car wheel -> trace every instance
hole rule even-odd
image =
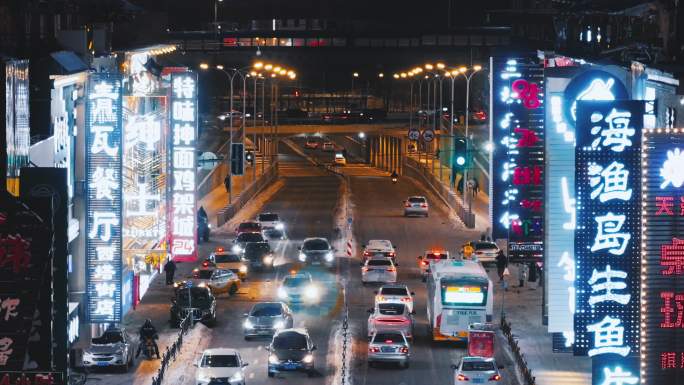
[[[307,371],[307,376],[310,378],[315,376],[316,374],[315,370],[313,368]]]
[[[251,337],[249,336],[244,336],[244,340],[247,341],[251,341]]]
[[[269,370],[268,375],[269,378],[273,378],[275,375],[275,373],[270,371]]]
[[[238,288],[236,284],[235,284],[231,285],[231,286],[229,290],[229,293],[230,295],[234,295],[238,290]]]

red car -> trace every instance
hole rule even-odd
[[[308,139],[305,144],[305,148],[308,149],[316,149],[318,148],[320,144],[319,141],[312,139]]]
[[[242,233],[261,233],[262,229],[260,223],[255,221],[246,221],[248,222],[243,222],[239,224],[239,225],[236,229],[236,235],[238,235]]]

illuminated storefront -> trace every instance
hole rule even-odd
[[[29,60],[14,60],[5,63],[5,117],[7,152],[7,190],[15,196],[19,195],[19,173],[21,168],[28,166],[29,162],[30,133],[29,126]]]
[[[635,384],[640,376],[638,361],[640,345],[640,293],[641,209],[639,205],[642,190],[641,175],[641,134],[643,126],[644,102],[627,100],[608,101],[579,101],[570,107],[570,112],[577,122],[575,157],[575,182],[577,221],[575,232],[575,273],[576,307],[574,317],[575,344],[574,355],[587,355],[592,358],[593,385],[610,384],[610,379],[622,376],[625,384]],[[598,85],[605,82],[599,80],[590,82],[590,88]]]

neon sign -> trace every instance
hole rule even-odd
[[[573,353],[602,359],[593,361],[593,365],[604,371],[626,366],[625,358],[639,354],[639,317],[641,220],[636,202],[641,193],[641,182],[639,176],[641,157],[640,135],[643,125],[644,103],[636,101],[578,101],[577,106],[576,188],[577,210],[577,225],[575,231],[575,269],[574,273],[575,299],[574,328],[576,339]],[[637,374],[630,372],[628,382],[639,378]],[[593,380],[595,385],[602,384],[597,378]]]
[[[88,320],[93,323],[120,322],[122,315],[121,303],[122,259],[121,251],[122,245],[122,180],[121,176],[122,160],[121,126],[122,98],[121,77],[115,74],[93,73],[88,77],[88,92],[86,108],[86,165],[87,217],[86,224],[87,288],[88,301],[87,310]]]
[[[641,249],[642,267],[641,297],[642,305],[640,322],[644,325],[641,331],[642,344],[641,349],[642,383],[660,385],[680,383],[684,372],[684,349],[680,343],[684,335],[684,236],[681,229],[684,225],[684,177],[681,169],[684,156],[684,132],[680,129],[650,129],[644,131],[643,155],[642,232],[643,236]]]
[[[196,182],[195,178],[196,166],[197,112],[197,77],[195,73],[189,72],[171,73],[171,117],[172,139],[172,182],[171,189],[172,193],[171,226],[171,253],[173,258],[177,260],[195,260],[197,255],[196,244],[196,209],[195,196]]]

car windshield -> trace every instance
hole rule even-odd
[[[237,242],[262,242],[264,241],[263,236],[259,233],[242,233],[236,238]]]
[[[239,230],[253,230],[257,231],[261,228],[260,227],[259,223],[253,222],[244,222],[239,225]]]
[[[269,244],[264,242],[260,242],[262,243],[247,243],[245,246],[245,254],[248,258],[249,256],[258,255],[256,256],[262,255],[271,251],[270,248]]]
[[[200,279],[209,279],[212,277],[213,271],[214,270],[200,270],[193,273],[193,278]]]
[[[309,280],[308,278],[302,277],[288,277],[284,279],[283,285],[286,287],[297,287],[305,284],[310,281]]]
[[[294,350],[306,350],[308,346],[306,336],[300,333],[292,331],[278,334],[273,340],[273,348],[277,349]]]
[[[206,355],[202,357],[201,367],[239,367],[239,363],[238,359],[236,355]]]
[[[447,259],[447,254],[445,253],[427,253],[426,256],[427,259]]]
[[[407,200],[411,203],[425,203],[425,198],[419,197],[412,197]]]
[[[378,307],[380,314],[385,315],[399,315],[404,313],[404,304],[379,304]]]
[[[215,255],[215,259],[214,257],[216,263],[224,263],[239,262],[241,261],[241,257],[239,255],[235,254],[218,254],[220,255]]]
[[[407,296],[408,292],[406,288],[385,287],[381,289],[380,294],[387,295],[396,295]]]
[[[376,343],[382,343],[391,344],[404,343],[404,340],[403,336],[399,333],[393,333],[386,332],[382,333],[378,333],[376,334],[373,342]]]
[[[496,244],[489,242],[474,242],[473,245],[475,250],[494,249],[498,248],[497,247]]]
[[[271,317],[278,316],[282,314],[282,308],[280,304],[259,304],[255,305],[250,314],[251,316],[258,317]]]
[[[123,339],[122,334],[118,331],[106,331],[102,336],[92,339],[92,343],[98,345],[107,344],[122,343]]]
[[[184,305],[189,303],[189,293],[192,293],[192,301],[204,301],[208,300],[209,296],[209,290],[205,288],[194,287],[189,290],[185,289],[180,289],[177,295],[177,300],[180,305]]]
[[[494,363],[490,361],[465,361],[462,365],[462,371],[491,371],[495,370]]]
[[[327,241],[319,239],[314,239],[316,240],[309,240],[303,243],[303,249],[308,250],[327,250],[329,247]]]
[[[372,259],[374,260],[369,260],[368,263],[369,266],[391,266],[391,261],[387,259]]]
[[[269,221],[267,222],[278,221],[279,219],[279,218],[277,214],[261,214],[258,216],[258,220],[261,221]]]

